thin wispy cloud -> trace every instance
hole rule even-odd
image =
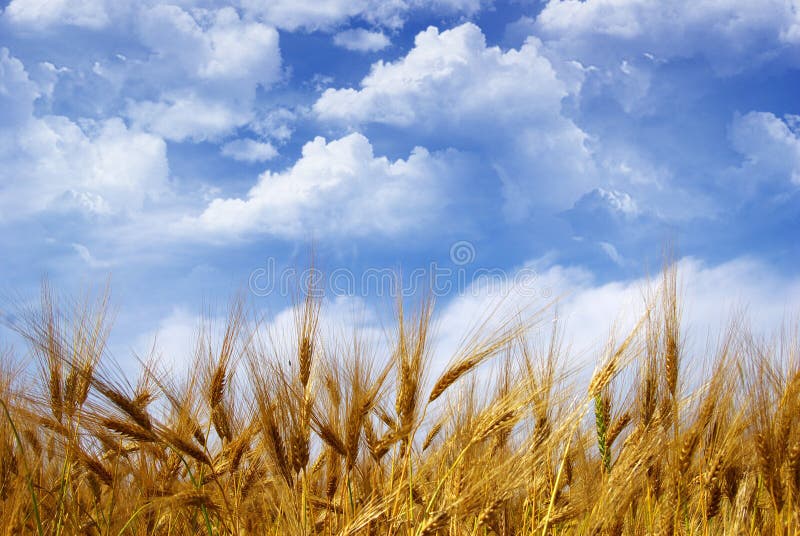
[[[391,43],[390,39],[383,33],[379,31],[370,31],[360,28],[341,31],[333,36],[333,42],[338,46],[349,50],[361,52],[373,52],[381,50],[389,46]]]

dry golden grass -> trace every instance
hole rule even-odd
[[[800,529],[800,347],[794,332],[768,344],[755,338],[738,322],[731,326],[705,374],[681,369],[689,362],[684,355],[676,272],[667,268],[656,293],[647,299],[646,313],[620,343],[610,342],[589,382],[580,385],[561,344],[565,336],[556,326],[549,341],[535,345],[527,335],[532,322],[513,317],[496,329],[472,334],[438,378],[428,378],[433,308],[428,300],[410,315],[400,305],[389,355],[380,356],[355,333],[350,341],[330,341],[320,335],[319,301],[307,297],[298,307],[290,354],[263,335],[263,327],[249,318],[242,300],[233,303],[221,341],[214,341],[208,330],[199,332],[192,375],[180,379],[167,376],[150,359],[134,384],[115,375],[103,358],[108,330],[106,297],[61,307],[45,287],[40,310],[24,314],[18,328],[40,367],[38,376],[21,366],[30,355],[0,357],[0,531],[6,534],[391,534],[416,536],[442,534],[794,534]],[[491,358],[496,366],[490,379],[481,365]]]

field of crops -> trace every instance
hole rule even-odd
[[[439,377],[430,377],[433,305],[399,306],[385,356],[354,334],[347,341],[322,338],[318,300],[298,302],[290,355],[270,338],[242,301],[233,302],[221,340],[199,330],[192,375],[171,377],[153,360],[144,359],[139,378],[123,378],[105,357],[107,299],[67,303],[45,289],[40,307],[21,315],[15,326],[28,341],[31,351],[6,352],[0,363],[0,531],[6,534],[393,534],[400,535],[655,534],[791,534],[800,527],[800,355],[795,331],[773,341],[757,340],[742,323],[732,324],[714,355],[685,357],[675,270],[666,269],[636,326],[609,342],[588,382],[570,368],[569,335],[556,329],[548,342],[534,344],[526,334],[533,324],[517,314],[490,331],[470,334]],[[24,366],[34,356],[37,367]]]

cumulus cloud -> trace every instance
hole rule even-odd
[[[690,348],[699,359],[709,337],[721,334],[734,315],[743,311],[756,333],[767,335],[800,311],[795,309],[800,297],[800,278],[783,276],[764,263],[752,258],[743,257],[712,266],[694,258],[684,258],[678,265],[679,281],[683,297],[683,320],[687,328],[686,336]],[[575,349],[591,358],[596,356],[609,332],[610,322],[615,319],[620,333],[630,328],[644,309],[643,290],[653,284],[646,278],[597,284],[587,272],[565,272],[556,267],[542,271],[542,284],[552,285],[553,293],[566,296],[558,309],[575,339]]]
[[[140,12],[138,26],[142,42],[152,50],[161,64],[182,70],[187,75],[197,80],[218,81],[239,81],[269,85],[279,76],[278,35],[275,29],[266,25],[241,19],[235,9],[228,7],[213,11],[198,11],[188,12],[175,5],[158,5]]]
[[[0,125],[9,126],[15,126],[25,122],[33,115],[34,101],[41,96],[38,85],[31,80],[22,62],[12,56],[7,48],[0,48],[0,101],[3,105],[0,109]]]
[[[745,159],[739,170],[747,180],[756,182],[774,180],[782,182],[788,181],[800,186],[800,129],[798,129],[798,117],[790,115],[782,119],[769,112],[759,112],[753,111],[743,115],[735,116],[730,128],[730,138],[733,146]]]
[[[587,135],[569,119],[561,115],[562,99],[576,92],[580,85],[579,72],[570,80],[560,79],[550,62],[540,52],[541,43],[531,38],[520,48],[504,51],[497,47],[487,47],[483,33],[475,24],[467,23],[442,32],[432,26],[416,36],[414,46],[405,57],[390,63],[378,61],[357,88],[327,89],[314,105],[314,111],[323,120],[353,124],[380,123],[411,130],[418,136],[447,141],[454,146],[479,147],[488,154],[504,183],[509,214],[523,215],[531,202],[564,207],[589,186],[593,175],[593,162],[586,144]]]
[[[0,159],[3,163],[0,174],[0,212],[6,220],[48,210],[77,209],[87,213],[104,214],[139,210],[147,199],[157,198],[168,189],[168,168],[165,142],[160,138],[128,127],[118,118],[83,122],[79,125],[65,117],[56,115],[33,116],[33,103],[42,93],[29,78],[22,63],[11,55],[7,49],[0,49],[0,95]]]
[[[569,358],[565,365],[589,373],[601,356],[611,335],[619,342],[634,326],[645,310],[645,300],[660,283],[659,276],[603,281],[584,267],[555,264],[545,259],[533,259],[511,270],[504,281],[479,279],[459,294],[452,296],[437,308],[432,336],[432,360],[429,378],[436,378],[472,332],[478,329],[483,333],[500,328],[503,322],[516,318],[536,318],[531,335],[532,340],[545,342],[552,332],[552,322],[556,317],[564,332],[564,350]],[[678,281],[685,348],[683,367],[690,376],[709,357],[732,320],[743,318],[756,337],[772,337],[783,326],[797,320],[800,309],[800,277],[782,274],[769,265],[750,257],[741,257],[711,265],[690,256],[678,261]],[[392,313],[384,308],[387,304],[352,296],[338,296],[324,301],[320,318],[320,334],[326,345],[347,342],[355,332],[379,358],[388,355],[387,336],[391,338]],[[182,373],[189,367],[198,330],[203,324],[216,342],[221,340],[224,317],[214,316],[207,319],[176,306],[158,324],[157,328],[137,337],[133,346],[140,355],[147,355],[154,345],[166,368]],[[293,336],[298,307],[286,307],[273,314],[261,333],[263,341],[291,356],[297,338]]]
[[[402,26],[409,12],[416,9],[433,11],[446,14],[474,14],[489,2],[480,0],[274,0],[267,2],[260,0],[242,0],[241,5],[248,14],[282,29],[293,31],[300,29],[309,30],[330,30],[352,18],[359,18],[375,25],[397,28]]]
[[[372,32],[362,28],[357,28],[343,31],[334,35],[333,40],[334,44],[345,49],[362,52],[372,52],[384,49],[391,43],[388,37],[383,33],[379,31]]]
[[[5,217],[21,216],[45,210],[78,209],[86,213],[106,214],[140,210],[145,200],[157,198],[167,190],[168,168],[165,143],[158,137],[128,129],[120,119],[111,119],[92,124],[87,131],[62,116],[47,116],[40,119],[33,119],[12,132],[0,131],[0,159],[5,164],[0,174],[5,184],[0,190],[0,204]]]
[[[309,233],[331,236],[395,235],[428,226],[437,219],[447,203],[447,185],[459,158],[452,152],[430,153],[423,148],[415,148],[407,158],[394,161],[374,155],[372,145],[363,135],[356,133],[328,142],[320,136],[303,146],[301,158],[290,168],[282,172],[265,172],[244,198],[215,198],[199,217],[186,220],[184,232],[201,232],[212,236],[262,233],[292,238],[305,236]]]
[[[563,266],[539,258],[511,270],[505,280],[477,280],[461,294],[454,296],[438,309],[436,314],[430,377],[435,378],[464,343],[465,337],[479,328],[486,331],[500,328],[503,322],[516,317],[536,318],[531,335],[533,340],[546,340],[552,334],[552,321],[556,317],[564,332],[564,349],[570,359],[564,364],[589,372],[600,358],[611,335],[618,341],[631,330],[645,310],[645,299],[661,282],[646,277],[602,282],[590,271],[580,266]],[[781,274],[765,263],[749,257],[742,257],[711,266],[691,256],[678,261],[678,279],[685,346],[684,365],[688,374],[697,369],[710,354],[731,321],[742,316],[757,337],[772,337],[781,326],[796,320],[800,310],[800,278]],[[356,298],[340,296],[326,305],[323,325],[329,341],[337,335],[347,338],[356,326],[368,340],[385,341],[385,325],[376,304]],[[269,330],[276,334],[284,333],[291,345],[291,331],[296,312],[294,308],[287,308],[273,317]],[[553,296],[560,299],[553,305]]]
[[[222,146],[221,151],[222,154],[235,160],[246,162],[261,162],[269,160],[278,155],[277,149],[270,143],[258,142],[251,139],[239,139],[228,142]]]
[[[116,0],[112,1],[106,0],[12,0],[4,11],[4,16],[15,24],[38,28],[44,28],[55,25],[66,25],[94,29],[104,28],[109,24],[114,11],[124,9],[128,2]]]
[[[528,119],[543,119],[551,121],[558,116],[562,100],[569,92],[567,85],[557,78],[548,60],[539,55],[538,43],[530,41],[519,50],[504,52],[498,47],[487,47],[484,36],[479,28],[470,22],[442,32],[433,26],[416,36],[414,46],[405,57],[390,63],[379,61],[373,65],[369,74],[360,83],[361,89],[327,89],[313,107],[321,119],[357,122],[377,122],[400,126],[421,126],[431,129],[444,125],[453,131],[468,126],[474,136],[476,126],[486,125],[490,118],[503,123],[513,121],[518,124]]]
[[[139,127],[173,141],[217,139],[255,119],[254,102],[258,87],[269,88],[282,77],[278,31],[272,26],[240,15],[236,8],[230,6],[217,8],[190,1],[171,4],[155,0],[132,2],[128,0],[81,0],[76,2],[29,0],[14,0],[5,11],[4,18],[14,26],[41,28],[71,25],[98,30],[98,39],[109,38],[132,44],[130,58],[124,54],[98,56],[92,68],[93,75],[99,77],[115,95],[101,94],[98,98],[116,108],[120,100],[127,101],[127,117]]]
[[[131,346],[135,354],[143,358],[152,355],[157,357],[157,366],[161,369],[179,376],[188,371],[193,361],[195,347],[201,328],[204,324],[204,318],[198,314],[194,314],[184,307],[175,306],[169,314],[162,318],[154,329],[138,335],[132,342]],[[128,362],[133,369],[133,363]]]
[[[601,188],[596,188],[584,196],[576,203],[576,207],[584,207],[591,210],[605,210],[614,214],[620,214],[625,217],[636,217],[639,213],[639,209],[636,203],[628,193],[613,190],[609,191]]]
[[[138,356],[154,355],[158,357],[157,366],[180,376],[189,371],[193,363],[195,346],[198,336],[202,331],[209,338],[212,345],[219,344],[223,340],[226,318],[221,315],[202,315],[191,312],[186,306],[175,306],[150,329],[134,337],[131,347]],[[352,334],[356,331],[367,349],[386,348],[386,332],[380,321],[378,313],[361,298],[339,296],[331,300],[324,300],[319,313],[319,335],[327,349],[341,343],[350,348]],[[268,321],[260,325],[254,344],[266,344],[281,355],[296,355],[297,338],[294,331],[303,306],[290,306],[282,309],[271,315]],[[291,361],[283,365],[296,367],[297,363]],[[239,363],[239,367],[246,367],[246,363]],[[384,351],[381,356],[389,355]]]
[[[492,320],[497,322],[520,310],[535,312],[548,304],[551,296],[560,297],[557,305],[545,311],[536,330],[546,337],[553,328],[549,321],[556,313],[564,328],[565,340],[571,359],[568,366],[584,366],[591,369],[603,350],[612,331],[618,339],[630,330],[644,311],[644,297],[658,282],[646,278],[599,282],[593,273],[579,266],[562,266],[534,259],[518,269],[536,272],[536,276],[520,288],[510,284],[469,290],[451,301],[440,311],[438,339],[443,351],[437,352],[439,362],[446,359],[464,332],[483,319],[487,311],[496,311]],[[707,355],[708,346],[714,347],[719,336],[733,318],[742,312],[756,335],[769,337],[783,324],[797,319],[800,296],[800,278],[783,275],[761,261],[745,256],[715,265],[710,265],[688,256],[678,263],[679,284],[682,300],[684,335],[687,345],[687,360],[698,366]],[[507,281],[514,281],[514,272]]]
[[[640,0],[550,0],[537,18],[535,27],[538,35],[566,56],[588,63],[608,64],[648,54],[652,57],[666,59],[703,56],[721,73],[731,73],[786,53],[786,46],[797,45],[798,10],[794,0],[766,0],[759,2],[744,0],[674,0],[662,1]]]
[[[288,141],[294,132],[294,124],[297,119],[297,114],[293,111],[286,108],[279,107],[257,115],[257,116],[247,127],[262,138],[274,140],[275,142],[282,143]]]
[[[267,2],[256,0],[242,0],[242,6],[249,13],[268,23],[290,31],[301,29],[311,30],[328,29],[344,22],[352,17],[362,17],[371,22],[399,28],[402,23],[402,16],[407,8],[407,3],[403,0],[277,0]]]
[[[475,14],[486,4],[491,4],[491,0],[272,0],[268,2],[261,0],[240,0],[233,3],[249,17],[288,31],[305,30],[331,30],[350,19],[359,18],[376,25],[394,28],[400,28],[411,10],[423,10],[446,14]],[[168,4],[183,6],[190,10],[201,10],[209,7],[215,3],[201,0],[181,0],[172,2],[158,0],[41,0],[11,0],[5,15],[14,24],[36,28],[45,28],[57,26],[75,26],[92,29],[106,28],[121,21],[138,7]]]
[[[134,79],[143,78],[160,90],[158,98],[133,101],[128,106],[129,117],[138,125],[171,140],[180,141],[187,139],[198,141],[217,138],[252,120],[255,93],[258,86],[268,88],[281,77],[281,63],[278,32],[273,28],[257,22],[242,20],[234,8],[189,13],[177,6],[159,5],[141,11],[137,22],[142,43],[153,52],[145,64],[124,65],[125,75]]]
[[[126,114],[136,126],[172,141],[184,141],[188,139],[196,141],[214,140],[233,131],[237,126],[248,123],[252,115],[249,107],[232,106],[227,101],[204,97],[190,90],[185,92],[162,94],[159,101],[142,101],[129,103]]]
[[[596,188],[583,195],[574,203],[573,207],[563,213],[574,229],[580,236],[604,237],[614,233],[622,226],[626,226],[640,215],[640,211],[636,202],[628,193],[616,190],[608,190],[601,188]]]

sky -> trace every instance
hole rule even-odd
[[[302,275],[312,256],[328,295],[325,314],[330,323],[379,329],[392,289],[385,274],[399,273],[410,293],[428,288],[435,273],[441,345],[448,349],[471,322],[490,311],[492,289],[514,289],[513,304],[543,306],[555,299],[582,356],[596,353],[615,318],[641,298],[641,290],[660,268],[666,246],[679,258],[687,318],[696,327],[687,336],[702,342],[736,311],[746,311],[756,329],[769,330],[796,314],[800,303],[800,2],[796,0],[241,0],[226,2],[191,0],[0,0],[0,293],[35,300],[42,280],[72,296],[110,281],[115,314],[114,355],[125,363],[157,337],[164,359],[179,363],[203,311],[222,309],[232,295],[241,291],[275,324],[288,317],[293,293],[282,279]]]

